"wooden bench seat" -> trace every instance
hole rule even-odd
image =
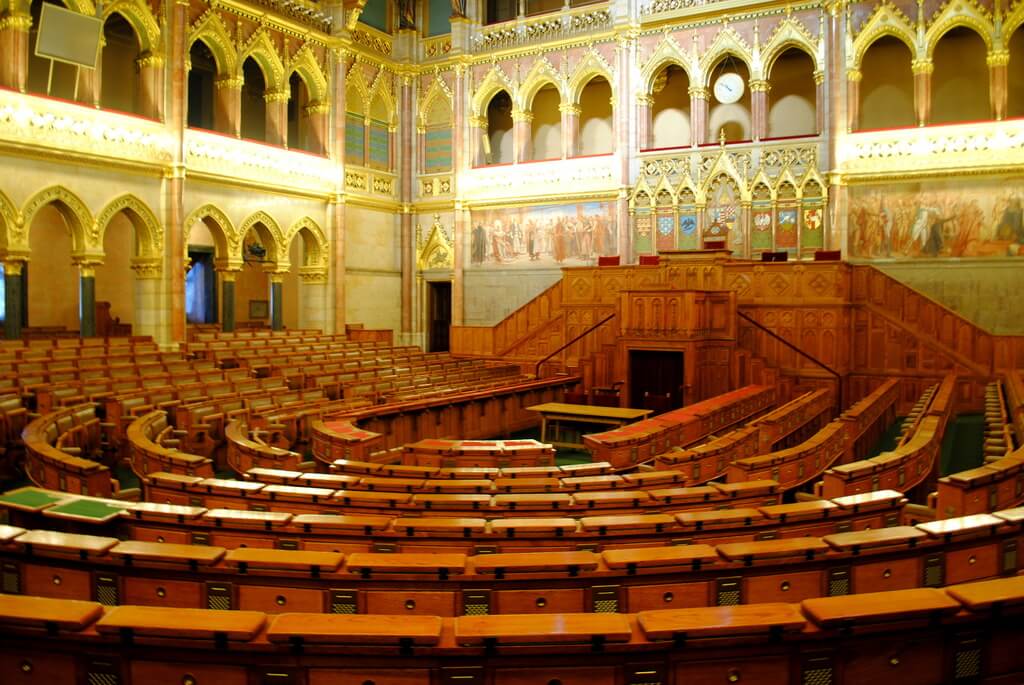
[[[856,513],[878,510],[901,506],[907,501],[903,493],[893,490],[879,490],[875,491],[833,498],[831,501],[841,508]]]
[[[395,477],[383,477],[365,476],[360,478],[359,482],[355,485],[353,489],[363,489],[371,491],[390,492],[412,492],[421,490],[426,481],[423,479],[418,479]]]
[[[606,491],[586,491],[574,492],[572,496],[573,503],[583,508],[590,509],[631,507],[637,508],[646,504],[651,500],[648,492],[644,490],[608,490]]]
[[[303,475],[303,472],[292,470],[261,467],[258,467],[247,470],[244,475],[249,479],[267,484],[287,484],[294,481]]]
[[[401,504],[408,504],[414,495],[408,493],[396,492],[385,492],[365,490],[346,489],[334,491],[334,499],[346,505],[372,506],[390,508],[394,508]],[[438,498],[441,495],[433,495]]]
[[[454,510],[480,510],[488,508],[493,497],[489,494],[463,493],[415,493],[411,499],[411,503],[416,506],[421,506],[427,510],[438,508]]]
[[[500,475],[500,469],[496,467],[449,467],[438,469],[432,478],[439,479],[449,479],[492,480]]]
[[[680,471],[640,471],[632,473],[624,474],[622,477],[627,485],[633,487],[647,487],[655,485],[660,486],[679,483],[685,480],[684,474]]]
[[[604,475],[566,477],[561,478],[562,487],[568,490],[601,490],[614,489],[626,483],[625,479],[621,476],[614,474],[606,474]]]
[[[421,489],[425,491],[439,493],[490,493],[493,487],[493,481],[485,479],[429,479],[422,482]]]
[[[175,609],[169,612],[165,607],[121,606],[109,609],[94,625],[100,634],[112,634],[134,638],[164,638],[188,640],[222,640],[244,642],[251,641],[266,623],[266,616],[262,612],[248,611],[224,611],[205,609]]]
[[[340,615],[318,615],[287,613],[273,617],[266,631],[266,638],[273,643],[287,643],[293,645],[309,644],[402,645],[436,645],[441,639],[442,619],[436,616]]]
[[[267,496],[271,501],[304,502],[317,503],[332,498],[335,490],[330,488],[314,487],[295,485],[272,484],[266,486],[260,491],[261,495]]]
[[[955,538],[982,536],[992,534],[1000,527],[1007,524],[1007,520],[988,514],[977,514],[950,519],[945,519],[918,524],[917,528],[932,537],[941,539],[947,542]]]
[[[551,493],[537,493],[503,494],[494,495],[491,499],[492,506],[501,509],[506,509],[511,511],[527,509],[541,510],[548,509],[554,510],[570,508],[574,501],[569,493],[553,492]]]
[[[660,610],[642,611],[637,614],[637,621],[644,635],[652,641],[674,640],[679,644],[681,640],[720,637],[760,637],[783,633],[792,633],[800,631],[806,626],[807,622],[796,605],[779,603],[697,608],[678,610]]]
[[[151,502],[131,502],[126,508],[127,515],[137,520],[146,520],[159,521],[174,520],[182,523],[200,518],[208,510],[202,507],[166,504]]]
[[[647,490],[650,498],[662,504],[707,502],[717,498],[720,494],[720,490],[708,485],[704,486],[678,487]]]
[[[626,616],[618,614],[580,614],[547,615],[542,614],[518,615],[462,616],[454,620],[454,633],[456,642],[463,646],[537,644],[579,644],[628,642],[632,636],[632,629]]]
[[[575,464],[568,464],[560,466],[560,472],[564,475],[574,477],[607,475],[612,471],[612,466],[609,462],[603,461],[598,462],[590,462]]]
[[[531,477],[526,476],[510,477],[504,477],[504,472],[502,477],[493,480],[495,492],[510,493],[539,493],[559,491],[562,487],[559,478]]]
[[[200,489],[208,493],[215,494],[226,494],[244,497],[261,491],[266,486],[262,483],[214,478],[209,478],[201,480]]]

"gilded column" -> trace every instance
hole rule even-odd
[[[95,286],[95,268],[103,263],[97,260],[86,259],[77,261],[80,271],[80,337],[96,337],[96,309]]]
[[[161,259],[139,259],[132,259],[131,267],[135,274],[135,319],[133,323],[133,332],[137,335],[150,335],[156,340],[167,340],[166,330],[161,330],[163,311],[161,299],[161,291],[163,271]]]
[[[688,91],[690,98],[691,124],[691,141],[692,145],[701,145],[707,142],[708,112],[708,102],[709,94],[706,88],[698,86],[691,86]]]
[[[581,110],[579,106],[568,104],[559,104],[559,110],[561,117],[562,145],[562,159],[574,157],[579,154],[579,117]]]
[[[287,145],[288,122],[287,117],[287,108],[290,92],[286,90],[270,91],[264,94],[264,98],[266,105],[266,143],[283,147]]]
[[[25,313],[22,307],[24,299],[23,280],[23,268],[27,259],[13,259],[9,258],[4,260],[5,306],[5,319],[4,323],[5,339],[14,340],[21,338],[21,331]]]
[[[999,50],[991,52],[987,57],[987,62],[989,69],[989,87],[992,117],[997,120],[1005,119],[1008,100],[1008,66],[1010,54],[1008,50]]]
[[[270,282],[270,301],[271,309],[270,314],[272,330],[279,331],[283,329],[283,282],[285,274],[283,273],[274,272],[269,274]]]
[[[141,110],[142,115],[155,120],[161,120],[163,116],[164,73],[164,55],[148,52],[135,61],[139,71],[140,98]]]
[[[532,159],[531,151],[532,145],[532,124],[533,116],[532,112],[515,109],[512,110],[513,127],[513,163],[518,163]]]
[[[847,132],[855,131],[859,129],[860,89],[860,85],[862,74],[859,70],[848,70],[846,75],[847,81]]]
[[[931,76],[934,66],[931,60],[915,60],[912,64],[912,70],[914,77],[914,103],[917,122],[918,127],[928,125],[930,119],[931,99]]]
[[[221,284],[221,301],[222,305],[221,320],[221,327],[224,332],[230,332],[235,330],[236,319],[235,304],[235,282],[239,271],[226,268],[217,268],[217,272],[219,276]]]
[[[240,137],[241,103],[241,91],[243,84],[243,79],[239,77],[225,76],[215,80],[216,92],[214,107],[214,126],[217,131],[238,137]]]
[[[12,12],[0,19],[0,86],[24,92],[27,79],[29,51],[28,47],[31,24],[31,17],[28,13]]]
[[[748,200],[741,200],[741,217],[739,229],[743,234],[743,244],[742,257],[749,259],[751,255],[751,239],[752,215],[751,202]],[[731,245],[733,241],[730,236],[728,247],[732,249]]]
[[[770,85],[768,81],[764,80],[751,80],[749,84],[751,95],[752,123],[752,138],[756,141],[761,139],[767,137],[768,93],[770,89]]]
[[[642,150],[649,149],[652,145],[652,126],[653,96],[644,94],[636,97],[637,105],[638,150]]]

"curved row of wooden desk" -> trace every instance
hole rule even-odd
[[[734,605],[942,585],[1018,573],[1024,511],[1020,509],[905,526],[876,527],[886,510],[846,518],[843,522],[855,530],[835,534],[837,524],[823,516],[802,520],[791,507],[792,523],[774,518],[778,539],[744,539],[720,520],[721,530],[690,539],[693,544],[669,544],[671,537],[650,535],[626,545],[606,545],[601,551],[538,545],[544,550],[467,554],[445,543],[445,531],[417,551],[366,552],[367,543],[351,545],[341,539],[302,540],[284,549],[266,544],[274,537],[257,530],[248,536],[225,534],[202,544],[163,543],[8,526],[0,527],[0,559],[8,592],[71,599],[96,599],[106,604],[132,603],[165,606],[328,612],[438,614],[592,611],[597,613],[683,606]],[[526,534],[551,535],[552,521],[542,520],[543,528]],[[452,521],[476,537],[473,521]],[[410,531],[418,522],[400,519],[392,524]],[[213,522],[230,512],[208,512]],[[693,531],[696,521],[679,520]]]
[[[1019,644],[1024,635],[1019,619],[1024,607],[1024,578],[1018,577],[933,589],[920,589],[741,606],[642,611],[628,614],[560,614],[439,617],[321,615],[122,606],[0,595],[0,678],[6,683],[70,682],[163,683],[238,685],[252,683],[398,685],[464,684],[527,685],[611,685],[615,683],[831,683],[850,685],[881,679],[909,685],[931,685],[942,682],[1014,682],[1024,668]]]

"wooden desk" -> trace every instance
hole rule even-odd
[[[267,621],[264,613],[251,611],[232,611],[201,609],[169,609],[165,607],[119,606],[110,609],[96,624],[97,631],[106,634],[129,634],[142,637],[162,637],[184,639],[216,639],[219,635],[229,640],[249,641],[256,635]]]
[[[747,635],[762,635],[778,630],[790,632],[802,630],[806,622],[796,605],[777,603],[723,607],[706,607],[671,610],[642,611],[637,614],[638,622],[645,635],[652,640],[666,640],[682,637],[692,638]]]
[[[996,606],[1001,607],[1024,604],[1024,576],[1014,576],[1006,578],[948,586],[945,590],[951,597],[960,602],[972,612],[984,611]]]
[[[339,568],[344,558],[342,553],[294,550],[245,548],[236,548],[226,553],[225,560],[226,564],[236,564],[240,573],[244,573],[249,568],[302,571],[307,571],[314,577],[319,577],[320,571],[333,572]]]
[[[802,601],[802,607],[807,616],[824,629],[858,623],[875,623],[893,620],[903,621],[938,615],[956,613],[962,606],[942,590],[931,588],[920,588],[887,592],[863,593],[854,595],[809,599]]]
[[[434,645],[439,642],[442,628],[442,619],[434,616],[340,615],[306,614],[292,613],[274,617],[266,632],[267,640],[277,643],[298,641],[322,644],[401,644],[406,642],[422,645]]]
[[[586,446],[581,442],[569,442],[561,439],[560,422],[590,424],[619,427],[643,419],[651,414],[653,410],[615,407],[605,407],[551,402],[527,407],[527,411],[534,411],[541,415],[541,441],[557,446],[582,449]],[[548,435],[549,421],[552,425],[555,439],[550,439]]]
[[[101,604],[95,602],[0,594],[0,625],[17,625],[44,626],[48,624],[69,630],[80,630],[95,621],[104,612]]]
[[[465,646],[481,645],[490,642],[495,644],[566,643],[588,643],[598,639],[609,642],[626,642],[630,640],[632,633],[627,617],[621,614],[601,613],[555,614],[463,616],[455,619],[455,637],[458,644]]]
[[[123,558],[126,564],[134,563],[138,561],[164,563],[182,563],[187,564],[195,571],[199,565],[209,566],[216,563],[225,555],[226,549],[219,547],[200,545],[192,545],[168,543],[158,543],[135,541],[123,541],[109,551],[112,556]]]

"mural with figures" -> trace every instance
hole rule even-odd
[[[578,204],[475,210],[471,212],[471,229],[468,233],[468,267],[477,268],[501,265],[527,267],[550,266],[576,266],[593,264],[598,256],[617,254],[617,233],[611,205],[607,202],[589,202]]]
[[[1021,212],[1024,201],[1024,178],[995,180],[915,183],[852,188],[849,214],[850,252],[854,257],[877,258],[1001,257],[1024,255],[1024,217]]]

